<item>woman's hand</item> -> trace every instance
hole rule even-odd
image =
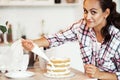
[[[34,47],[33,42],[30,40],[26,40],[22,39],[22,45],[24,48],[25,49],[29,51],[31,51]]]
[[[98,78],[99,76],[100,70],[95,66],[91,64],[85,64],[84,69],[85,67],[85,73],[88,77],[93,78]]]
[[[96,78],[102,80],[117,80],[117,77],[115,73],[112,73],[101,71],[95,66],[91,64],[85,64],[85,67],[84,65],[86,75],[91,78]]]

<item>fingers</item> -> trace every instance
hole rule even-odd
[[[94,71],[96,67],[92,65],[85,65],[86,72],[90,73]]]
[[[97,70],[97,66],[96,68],[95,66],[91,64],[87,64],[83,67],[85,67],[85,71],[86,75],[92,78],[94,78],[96,74]]]
[[[31,51],[32,50],[34,46],[32,41],[30,40],[26,40],[22,39],[22,45],[24,48],[25,49],[29,51]]]

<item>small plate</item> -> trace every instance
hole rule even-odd
[[[29,77],[35,75],[33,72],[27,71],[17,71],[13,72],[9,72],[5,74],[6,77],[13,78],[22,78]]]
[[[67,78],[72,77],[76,74],[72,72],[68,75],[60,76],[53,75],[46,73],[42,74],[46,77],[53,78]]]

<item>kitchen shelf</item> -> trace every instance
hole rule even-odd
[[[66,7],[72,7],[79,6],[81,4],[79,3],[66,3],[54,4],[56,3],[48,4],[44,4],[33,2],[34,3],[30,2],[32,3],[0,3],[0,6],[3,7],[23,7],[27,6],[25,7],[29,6],[33,6],[34,8],[34,6],[47,7],[58,7],[56,6],[60,7],[58,6],[63,7],[61,6]]]

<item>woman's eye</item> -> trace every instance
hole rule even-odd
[[[84,14],[87,14],[88,13],[87,10],[84,10]]]
[[[94,15],[98,12],[95,11],[91,11],[91,14]]]

